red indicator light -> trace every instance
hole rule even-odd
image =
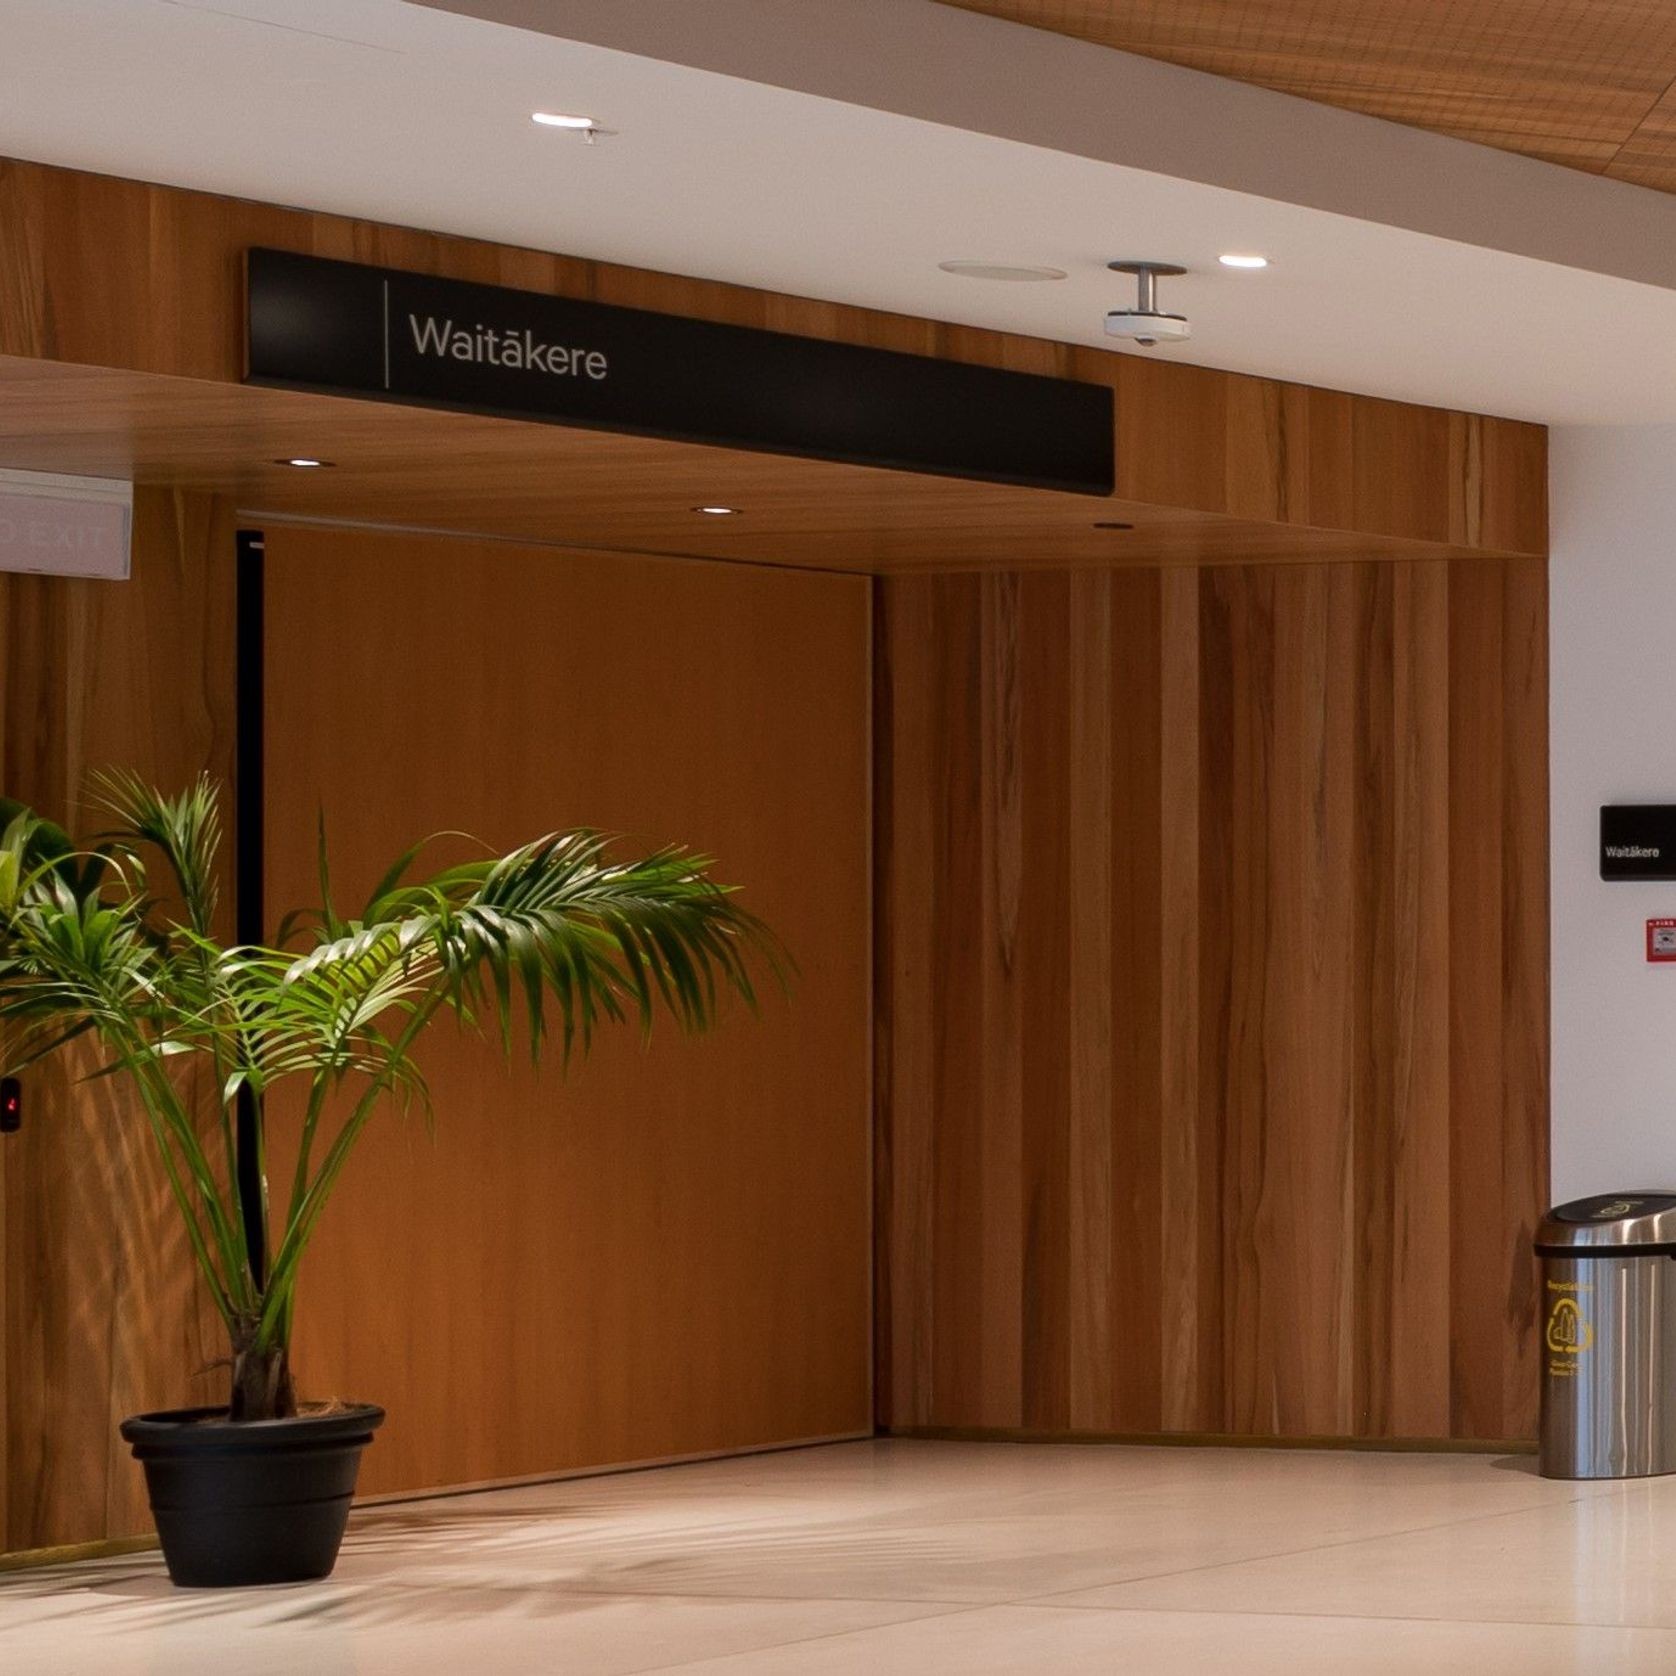
[[[0,1133],[16,1133],[21,1125],[22,1092],[20,1083],[14,1078],[0,1079]]]

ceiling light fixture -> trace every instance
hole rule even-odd
[[[587,146],[593,146],[599,138],[612,136],[617,131],[601,127],[594,117],[580,114],[538,112],[532,112],[531,121],[537,125],[581,134]]]
[[[326,460],[312,457],[297,456],[278,459],[273,463],[293,468],[304,469],[323,469],[328,468],[334,463]]]
[[[702,505],[691,509],[695,512],[703,515],[717,517],[738,515],[739,509],[731,506],[715,505]]]
[[[1224,266],[1237,269],[1255,270],[1265,268],[1269,265],[1267,257],[1258,254],[1224,253],[1219,258],[1219,262]]]
[[[959,277],[1006,282],[1035,282],[1064,280],[1067,276],[1066,271],[1047,266],[1010,265],[979,260],[957,259],[938,263],[940,270]]]

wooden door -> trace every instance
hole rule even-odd
[[[269,910],[315,895],[317,811],[325,814],[342,898],[366,892],[391,858],[424,832],[464,828],[496,847],[583,823],[623,833],[630,847],[681,841],[709,854],[785,938],[801,968],[790,998],[767,992],[759,1019],[737,1008],[716,1035],[694,1041],[661,1027],[645,1049],[631,1030],[605,1038],[586,1067],[506,1065],[498,1047],[442,1027],[428,1048],[437,1130],[391,1115],[370,1130],[303,1273],[297,1367],[306,1389],[383,1401],[392,1417],[367,1462],[368,1490],[459,1484],[869,1430],[869,585],[866,579],[457,540],[269,526],[266,533],[267,883]]]

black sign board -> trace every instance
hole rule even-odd
[[[248,380],[252,382],[934,474],[1105,495],[1114,489],[1113,396],[1108,387],[264,249],[248,252]]]
[[[1676,880],[1676,805],[1621,805],[1600,807],[1600,875],[1603,880]]]

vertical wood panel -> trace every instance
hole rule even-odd
[[[1403,1059],[1403,1033],[1397,995],[1404,981],[1397,925],[1405,849],[1399,841],[1398,785],[1407,783],[1400,772],[1398,734],[1407,712],[1403,672],[1393,665],[1393,596],[1408,581],[1392,567],[1368,567],[1356,601],[1355,652],[1362,675],[1354,691],[1356,787],[1351,867],[1354,879],[1350,989],[1354,1023],[1351,1147],[1354,1315],[1350,1393],[1359,1424],[1377,1432],[1391,1422],[1392,1321],[1399,1287],[1394,1278],[1397,1220],[1404,1202],[1402,1149],[1396,1127]]]
[[[925,1245],[884,1236],[893,1343],[929,1336],[954,1384],[894,1380],[887,1424],[1341,1437],[1506,1438],[1532,1433],[1535,1374],[1528,1234],[1544,1188],[1546,1129],[1546,569],[1536,560],[1208,568],[1081,577],[894,579],[884,582],[894,806],[920,812],[880,821],[880,866],[893,887],[879,958],[900,972],[927,936],[942,975],[907,1013],[893,1007],[882,1051],[911,1067],[925,1031],[959,1088],[918,1109],[891,1065],[891,1129],[915,1141],[892,1170],[891,1194],[941,1204],[931,1284],[911,1272]],[[982,955],[943,949],[952,921],[925,906],[954,883],[957,901],[983,881]],[[992,1218],[1023,1089],[1025,1139],[1018,1182],[1027,1232]],[[1380,446],[1448,448],[1448,432],[1418,426]],[[909,760],[927,734],[936,737],[937,774],[914,783]],[[978,1178],[985,1214],[957,1211]],[[1013,1320],[1027,1323],[1017,1389]],[[922,629],[930,600],[945,632]]]
[[[1199,1206],[1201,1260],[1205,1266],[1205,1311],[1199,1322],[1204,1384],[1201,1407],[1179,1403],[1183,1430],[1234,1431],[1227,1323],[1235,1316],[1238,1299],[1227,1283],[1231,1260],[1249,1264],[1253,1255],[1237,1249],[1228,1210],[1231,1157],[1230,1136],[1233,1086],[1234,935],[1230,917],[1237,846],[1233,820],[1234,602],[1229,599],[1229,575],[1211,571],[1197,577],[1200,613],[1193,673],[1200,690],[1197,912],[1199,940],[1182,946],[1183,955],[1197,971],[1196,1124],[1200,1141]],[[1173,659],[1177,649],[1166,645],[1161,655]]]
[[[1452,829],[1449,856],[1451,1197],[1449,1225],[1452,1265],[1452,1301],[1449,1336],[1453,1424],[1467,1435],[1484,1435],[1502,1409],[1506,1264],[1501,1251],[1505,1137],[1502,1132],[1504,917],[1503,805],[1505,790],[1504,732],[1496,698],[1504,681],[1503,577],[1498,567],[1466,566],[1451,570],[1449,631],[1450,747],[1448,795]]]
[[[985,1028],[985,962],[984,907],[988,840],[972,841],[986,801],[981,740],[982,602],[979,589],[960,580],[937,579],[927,586],[933,612],[927,669],[921,678],[931,719],[930,798],[933,808],[933,847],[923,855],[938,858],[928,878],[922,863],[899,852],[903,877],[916,885],[930,925],[933,1063],[933,1181],[932,1372],[927,1411],[955,1415],[954,1424],[1006,1424],[1006,1419],[986,1420],[979,1393],[987,1324],[982,1255],[987,1232],[982,1215],[983,1070],[980,1046]],[[922,653],[909,660],[899,637],[894,661],[898,670],[912,671]]]
[[[1113,1422],[1115,1357],[1119,1347],[1114,1333],[1113,1076],[1114,1029],[1110,1006],[1113,955],[1113,573],[1094,571],[1069,576],[1068,749],[1064,814],[1068,862],[1068,983],[1065,1029],[1057,1038],[1066,1055],[1069,1218],[1068,1251],[1068,1420],[1073,1429],[1109,1428]]]
[[[1070,821],[1072,678],[1071,583],[1066,572],[1048,572],[1020,579],[1019,716],[1019,873],[1015,986],[1020,999],[1020,1115],[1022,1138],[1021,1423],[1027,1427],[1063,1429],[1070,1424],[1070,1352],[1071,1158],[1069,1126],[1064,1118],[1073,1100],[1066,1022],[1071,1013],[1071,825]]]
[[[1503,1364],[1503,1412],[1514,1435],[1530,1435],[1536,1430],[1538,1392],[1526,1372],[1538,1355],[1539,1294],[1537,1264],[1527,1256],[1535,1215],[1548,1191],[1550,892],[1547,837],[1550,807],[1546,734],[1520,724],[1532,712],[1546,714],[1549,684],[1547,568],[1541,563],[1515,563],[1504,568],[1503,667],[1505,690],[1514,697],[1503,712],[1504,800],[1502,913],[1504,922],[1502,1132],[1506,1137],[1502,1206],[1504,1224],[1519,1231],[1503,1305],[1508,1352]]]
[[[1223,1323],[1224,1417],[1227,1430],[1265,1434],[1279,1429],[1281,1401],[1275,1378],[1275,1358],[1291,1352],[1279,1266],[1281,1239],[1274,1172],[1278,1163],[1269,1062],[1272,1011],[1278,999],[1267,981],[1274,933],[1270,820],[1275,666],[1274,617],[1275,576],[1263,570],[1223,570],[1211,577],[1229,623],[1228,726],[1207,769],[1207,781],[1225,784],[1230,853],[1226,895],[1206,903],[1227,944],[1227,1035],[1205,1044],[1217,1066],[1222,1106]]]
[[[1204,1129],[1199,1098],[1200,918],[1200,818],[1199,576],[1190,569],[1160,573],[1159,769],[1160,943],[1160,1213],[1161,1428],[1186,1431],[1217,1404],[1213,1379],[1217,1349],[1207,1330],[1218,1314],[1219,1224],[1215,1214],[1219,1160],[1217,1131]]]
[[[979,1264],[983,1333],[977,1401],[986,1425],[1021,1425],[1024,1345],[1024,1211],[1021,1187],[1024,1161],[1023,982],[1020,970],[1021,903],[1024,875],[1023,695],[1020,648],[1023,578],[1012,572],[985,576],[980,591],[980,667],[988,677],[979,688],[982,857],[984,861],[979,907],[981,936],[981,1033],[976,1060],[983,1086],[977,1208],[983,1232]]]
[[[204,1370],[223,1350],[218,1322],[204,1299],[141,1112],[116,1081],[79,1082],[98,1061],[90,1052],[41,1067],[28,1077],[23,1130],[0,1142],[0,1374],[4,1375],[0,1551],[140,1532],[149,1524],[138,1472],[114,1428],[126,1413],[206,1399],[221,1377]],[[232,626],[233,528],[228,507],[208,499],[141,490],[135,500],[133,579],[120,583],[0,575],[0,788],[83,830],[98,820],[84,799],[87,774],[103,767],[129,767],[176,785],[205,769],[227,782],[232,772]]]
[[[1157,571],[1141,571],[1113,578],[1110,694],[1112,751],[1108,797],[1111,814],[1111,982],[1104,998],[1112,1047],[1109,1180],[1114,1258],[1113,1419],[1150,1431],[1162,1423],[1162,1361],[1157,1351],[1161,1325],[1163,1190],[1163,1087],[1158,1071],[1162,1009],[1160,775],[1161,688],[1157,655],[1162,579]],[[1051,865],[1051,857],[1032,856],[1031,865]],[[1082,776],[1094,765],[1082,763],[1073,770]]]
[[[1387,1428],[1398,1435],[1446,1436],[1450,1428],[1449,1362],[1441,1352],[1451,1293],[1451,1253],[1437,1226],[1450,1184],[1450,849],[1456,830],[1448,800],[1434,793],[1448,776],[1451,693],[1449,679],[1449,567],[1435,561],[1402,568],[1393,574],[1391,635],[1393,748],[1391,756],[1392,950],[1387,983],[1392,1016],[1389,1089],[1392,1156],[1390,1249],[1387,1286],[1391,1300],[1389,1341],[1383,1380]],[[1544,698],[1524,694],[1506,707],[1508,729],[1545,755]],[[1520,1116],[1544,1150],[1546,1105]],[[1546,855],[1546,816],[1540,827],[1521,836],[1534,855]],[[1509,1436],[1530,1436],[1535,1429],[1511,1411],[1504,1422]],[[1470,821],[1459,826],[1459,842],[1475,842]],[[1530,1378],[1529,1353],[1519,1361],[1520,1377]],[[1535,1182],[1531,1198],[1540,1200],[1546,1182]]]
[[[875,1414],[899,1413],[907,1424],[924,1422],[934,1391],[932,1358],[934,1237],[935,1031],[931,913],[917,911],[915,893],[926,883],[916,870],[894,868],[884,836],[892,833],[908,854],[930,854],[932,847],[932,709],[921,687],[897,695],[897,683],[922,676],[931,659],[900,670],[891,654],[899,636],[911,646],[929,639],[934,618],[930,589],[896,600],[874,583],[874,660],[876,970],[873,1005],[875,1052]]]

